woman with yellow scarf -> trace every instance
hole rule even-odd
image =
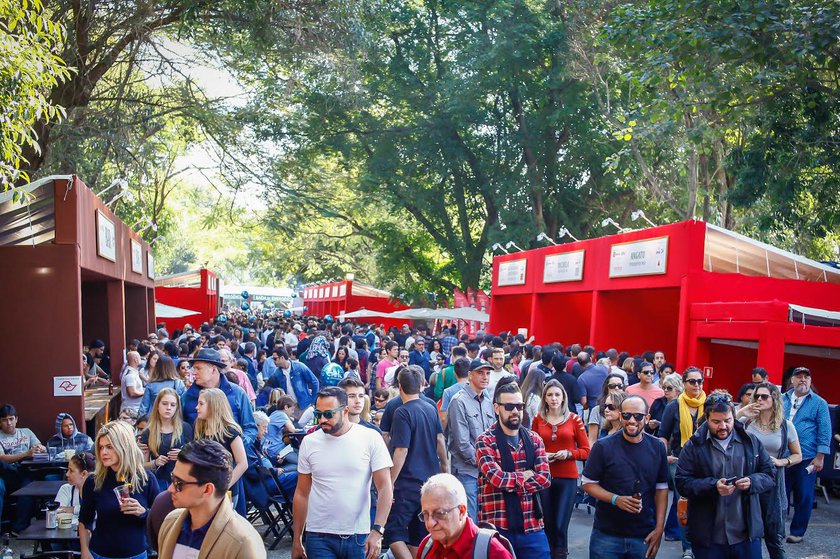
[[[688,367],[683,374],[684,391],[681,395],[666,406],[662,419],[658,436],[665,443],[668,454],[669,467],[672,479],[674,475],[677,461],[680,451],[696,430],[704,415],[704,407],[706,395],[703,389],[703,372],[695,367]],[[683,552],[683,559],[693,559],[693,554],[690,544],[685,536],[685,531],[681,529],[681,536]],[[678,499],[679,495],[674,487],[674,498]]]

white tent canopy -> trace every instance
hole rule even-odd
[[[376,317],[399,319],[430,319],[459,320],[483,322],[489,322],[489,314],[472,308],[448,308],[439,309],[421,308],[406,309],[390,313],[386,313],[362,309],[345,314],[343,318],[353,318]]]
[[[164,304],[159,302],[155,302],[155,314],[156,318],[181,318],[201,314],[197,311],[189,310]]]

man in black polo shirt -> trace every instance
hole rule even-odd
[[[663,534],[668,498],[668,464],[664,445],[654,437],[643,431],[649,419],[647,402],[639,396],[629,396],[621,403],[622,430],[595,443],[583,471],[582,482],[584,491],[598,500],[589,548],[590,559],[642,559],[656,556]]]

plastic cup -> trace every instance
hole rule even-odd
[[[125,484],[126,485],[121,485],[114,488],[114,491],[117,497],[119,504],[122,504],[126,499],[130,498],[131,491],[129,485]]]
[[[64,456],[65,460],[69,462],[72,459],[76,452],[72,449],[68,449],[64,451]]]

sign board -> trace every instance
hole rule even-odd
[[[338,287],[337,285],[333,285],[331,288],[332,297],[334,298],[338,296]]]
[[[139,274],[143,274],[143,253],[141,244],[137,241],[131,238],[131,265],[132,271]]]
[[[527,259],[523,259],[500,262],[498,275],[497,286],[507,286],[524,285],[526,276]]]
[[[81,376],[56,376],[54,379],[54,396],[58,397],[69,396],[81,396],[82,394],[83,381]]]
[[[707,366],[703,368],[704,374],[704,378],[710,379],[713,378],[713,367],[709,366]]]
[[[609,277],[613,278],[665,274],[667,270],[668,244],[668,237],[657,238],[631,242],[614,244],[611,248]]]
[[[113,262],[116,262],[116,235],[114,222],[109,219],[102,211],[97,210],[96,214],[97,236],[97,255]]]
[[[147,254],[147,274],[150,279],[155,279],[154,256],[150,250]]]
[[[579,281],[583,279],[584,250],[576,251],[558,254],[546,255],[544,262],[544,270],[543,283],[567,282],[572,281]]]
[[[347,284],[343,283],[342,283],[339,288],[339,296],[341,297],[345,297],[346,295],[347,288]]]

